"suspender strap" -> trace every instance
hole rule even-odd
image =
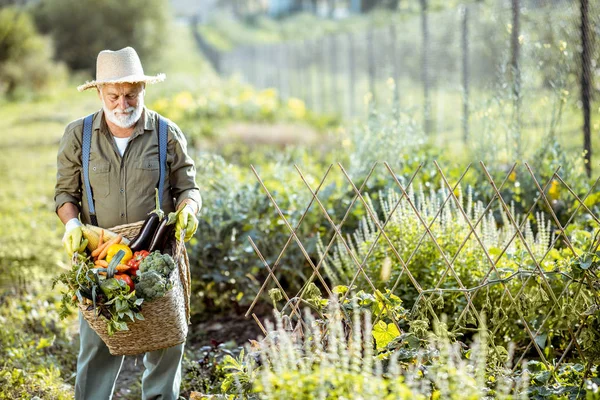
[[[92,132],[93,113],[84,119],[82,150],[82,163],[84,184],[87,198],[89,211],[92,224],[98,226],[97,220],[92,192],[89,179],[89,166]],[[167,143],[168,139],[168,128],[167,121],[159,115],[159,128],[158,132],[159,146],[159,163],[160,167],[159,174],[158,190],[159,204],[162,204],[162,199],[164,187],[164,176],[166,176]]]
[[[93,113],[84,119],[82,153],[82,164],[84,179],[84,183],[88,204],[89,211],[92,224],[98,226],[95,210],[92,191],[89,180],[89,165],[92,131]]]
[[[159,157],[160,173],[158,185],[158,190],[159,204],[162,205],[162,198],[164,186],[164,178],[166,174],[166,158],[167,152],[168,130],[167,121],[159,115]]]

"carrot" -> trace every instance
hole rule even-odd
[[[95,260],[95,265],[101,267],[108,267],[108,262],[104,260],[97,260],[96,262]]]
[[[115,271],[122,272],[129,270],[131,267],[128,265],[122,264],[118,264]]]
[[[98,244],[99,246],[103,244],[104,242],[104,229],[101,229],[99,237],[99,244]]]
[[[107,254],[108,250],[108,249],[112,244],[116,244],[120,243],[122,239],[122,235],[120,234],[114,238],[108,241],[103,249],[98,256],[98,259],[101,260],[105,258]]]
[[[100,245],[91,253],[92,257],[93,257],[97,258],[100,253],[108,246],[109,241],[106,242],[102,244],[98,244]]]

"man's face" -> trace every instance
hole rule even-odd
[[[102,86],[99,90],[99,95],[102,101],[105,114],[107,119],[114,124],[122,128],[129,128],[137,122],[141,116],[144,105],[144,87],[142,83],[133,84],[129,83],[123,83],[119,84],[107,84]]]

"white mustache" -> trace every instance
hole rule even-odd
[[[135,107],[130,106],[124,110],[120,109],[117,109],[113,110],[113,114],[115,115],[122,114],[129,114],[133,113],[136,109]]]

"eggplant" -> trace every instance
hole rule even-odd
[[[148,216],[144,222],[137,236],[132,241],[129,246],[133,253],[143,250],[148,250],[152,242],[152,240],[161,222],[164,218],[164,212],[161,210],[158,195],[158,189],[155,189],[155,194],[156,208],[148,214]]]
[[[155,213],[151,213],[147,218],[141,228],[138,234],[129,245],[133,253],[143,250],[148,250],[150,246],[153,237],[159,226],[161,222],[159,215]]]
[[[152,239],[150,246],[148,250],[151,253],[157,250],[163,253],[165,248],[168,243],[170,238],[173,236],[176,224],[171,219],[171,215],[176,213],[171,213],[168,218],[164,218],[160,223]]]

